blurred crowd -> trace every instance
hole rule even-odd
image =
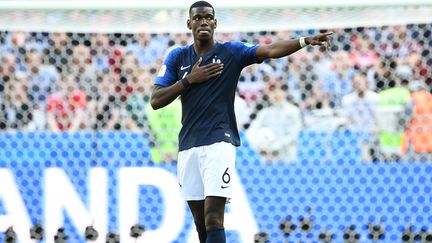
[[[414,153],[417,159],[421,153],[427,160],[432,152],[432,108],[427,103],[432,103],[431,93],[432,89],[432,24],[361,28],[335,29],[331,47],[308,47],[286,58],[267,60],[259,65],[252,65],[244,69],[240,78],[235,103],[239,129],[244,131],[250,144],[268,161],[295,161],[296,142],[300,132],[306,129],[330,131],[340,129],[349,129],[360,133],[364,161],[377,161]],[[0,130],[34,131],[38,130],[71,131],[95,129],[100,130],[128,130],[145,132],[155,149],[153,157],[160,161],[175,161],[176,138],[180,125],[181,108],[177,101],[165,110],[154,111],[148,106],[152,85],[166,55],[174,47],[192,44],[192,36],[188,34],[128,34],[0,32]],[[256,44],[267,44],[280,39],[288,39],[315,34],[318,30],[294,31],[239,33],[216,33],[217,41],[241,41]]]

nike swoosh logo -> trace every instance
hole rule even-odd
[[[229,187],[230,186],[221,186],[221,189],[225,189]]]
[[[185,67],[181,66],[180,69],[180,70],[184,70],[190,67],[192,65],[189,65]]]

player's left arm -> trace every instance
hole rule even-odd
[[[273,44],[261,45],[259,46],[256,51],[257,60],[260,61],[270,58],[278,58],[282,57],[287,56],[301,49],[302,49],[300,39],[296,39],[292,40],[283,40],[272,43]],[[330,36],[334,33],[330,32],[326,32],[328,33],[323,33],[313,36],[304,37],[304,41],[306,45],[330,46]]]

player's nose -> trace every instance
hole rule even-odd
[[[206,26],[208,26],[208,23],[206,19],[204,18],[203,18],[200,23],[200,25],[201,27]]]

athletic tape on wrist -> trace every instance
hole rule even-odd
[[[305,39],[306,38],[302,37],[299,39],[299,43],[302,49],[303,48],[307,46],[307,45],[305,41]]]

